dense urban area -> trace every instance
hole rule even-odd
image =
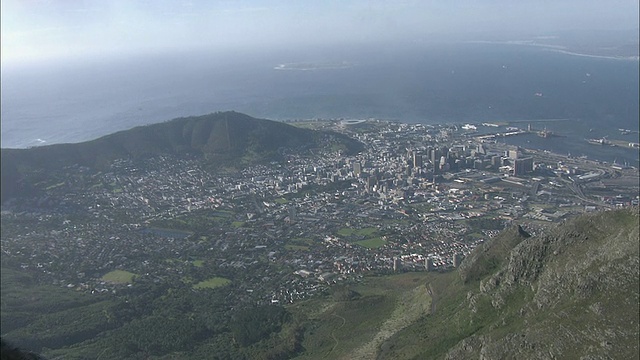
[[[500,138],[532,130],[510,129],[511,134],[477,134],[475,125],[426,125],[379,121],[324,120],[292,123],[297,126],[342,132],[363,142],[366,150],[349,157],[336,148],[309,155],[286,153],[284,161],[252,165],[238,171],[224,170],[213,172],[205,170],[197,159],[180,159],[165,155],[142,161],[121,160],[113,163],[108,171],[98,172],[78,165],[35,185],[45,193],[37,198],[8,201],[2,208],[2,263],[31,273],[41,282],[101,296],[113,296],[145,284],[181,281],[196,290],[223,287],[231,303],[292,303],[325,291],[331,284],[358,282],[363,276],[408,271],[445,271],[458,265],[472,249],[515,221],[531,232],[576,213],[638,204],[638,169],[536,150],[521,149],[501,143]]]

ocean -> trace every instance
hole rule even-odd
[[[638,150],[597,147],[586,142],[587,137],[638,142],[639,118],[639,61],[578,56],[530,46],[482,43],[458,43],[454,44],[416,43],[391,45],[338,47],[219,54],[206,51],[107,59],[84,62],[2,67],[1,139],[3,148],[22,148],[49,144],[84,141],[136,126],[160,122],[183,116],[200,115],[218,111],[234,110],[258,117],[278,120],[324,118],[374,118],[416,123],[454,123],[511,122],[524,126],[530,122],[536,128],[545,127],[563,137],[543,139],[533,135],[516,136],[505,141],[525,147],[532,147],[612,162],[638,164]],[[617,129],[629,129],[631,133],[624,135]],[[542,121],[549,119],[566,119],[562,121]]]

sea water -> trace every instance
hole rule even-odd
[[[638,143],[638,61],[576,56],[528,46],[497,44],[457,43],[453,44],[423,44],[304,49],[268,52],[246,52],[234,54],[199,51],[78,62],[2,67],[2,148],[19,148],[59,143],[84,141],[136,126],[160,122],[182,116],[201,115],[217,111],[236,110],[253,116],[278,120],[324,118],[373,118],[423,123],[516,122],[524,128],[529,122],[537,129],[543,127],[565,137],[542,138],[532,135],[512,137],[505,141],[513,144],[608,161],[628,162],[637,167],[638,151],[631,149],[595,147],[584,139],[604,137]],[[278,70],[278,64],[305,63],[304,70]],[[631,134],[621,135],[619,128],[633,130]],[[321,66],[328,63],[339,63],[343,66]],[[563,119],[567,121],[546,121],[550,119]]]

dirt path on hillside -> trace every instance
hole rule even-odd
[[[378,350],[382,343],[392,337],[394,334],[408,326],[423,316],[429,313],[430,310],[435,310],[435,306],[433,306],[430,287],[426,286],[420,286],[398,298],[395,309],[387,320],[381,325],[379,330],[372,340],[345,357],[343,359],[358,359],[367,360],[376,358]]]
[[[345,326],[346,322],[346,320],[344,317],[337,315],[334,313],[330,315],[337,317],[342,320],[342,324],[336,329],[335,329],[331,332],[331,336],[335,342],[335,344],[329,352],[323,357],[325,358],[329,357],[334,350],[336,349],[339,344],[339,340],[337,339],[335,335],[335,331],[340,329]]]

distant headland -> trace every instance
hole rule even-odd
[[[280,64],[274,67],[275,70],[286,70],[309,71],[315,70],[338,69],[344,69],[353,67],[355,65],[345,61],[340,62],[308,62],[290,63],[286,63]]]

